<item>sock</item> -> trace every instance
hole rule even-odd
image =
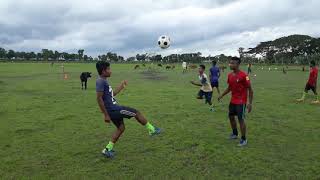
[[[305,92],[303,92],[302,99],[304,100],[307,93]]]
[[[113,149],[114,143],[110,141],[109,142],[106,146],[106,148],[109,152],[110,151]]]
[[[238,133],[237,129],[233,129],[233,135],[237,135],[238,137]]]
[[[241,138],[242,140],[246,140],[246,136],[242,136]]]
[[[148,122],[145,126],[149,131],[150,132],[152,133],[155,132],[155,128],[152,124]]]

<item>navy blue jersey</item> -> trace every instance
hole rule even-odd
[[[220,73],[220,71],[218,67],[213,66],[213,67],[210,68],[211,80],[210,78],[211,83],[215,83],[219,81]]]
[[[113,95],[113,91],[111,86],[108,84],[107,80],[100,77],[96,80],[96,91],[99,92],[103,92],[103,98],[104,104],[106,108],[107,112],[108,111],[118,110],[122,108],[121,107],[117,105],[117,102]]]

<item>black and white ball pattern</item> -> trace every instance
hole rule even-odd
[[[171,41],[170,42],[170,37],[166,36],[168,35],[163,35],[161,36],[160,36],[158,40],[158,44],[160,48],[165,49],[169,47],[170,47]]]

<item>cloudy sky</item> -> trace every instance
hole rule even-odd
[[[253,47],[260,42],[274,39],[283,36],[294,34],[306,34],[320,38],[320,15],[319,11],[320,0],[192,0],[119,0],[115,1],[109,0],[0,0],[0,47],[20,51],[40,51],[44,48],[61,51],[74,52],[81,48],[85,49],[85,53],[94,56],[111,51],[119,53],[127,57],[139,53],[159,53],[163,54],[201,51],[205,55],[215,55],[223,53],[236,56],[238,47]],[[166,50],[160,50],[157,46],[157,38],[163,34],[169,35],[172,40],[172,46]]]

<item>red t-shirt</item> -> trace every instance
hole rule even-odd
[[[311,68],[310,69],[310,73],[309,77],[308,84],[312,86],[315,86],[317,81],[318,75],[318,69],[317,67],[313,67]]]
[[[250,80],[248,76],[245,72],[241,71],[240,70],[237,74],[233,73],[233,72],[228,74],[228,81],[229,87],[231,91],[232,96],[231,101],[232,104],[245,104],[247,103],[247,99],[248,89],[250,85]]]

